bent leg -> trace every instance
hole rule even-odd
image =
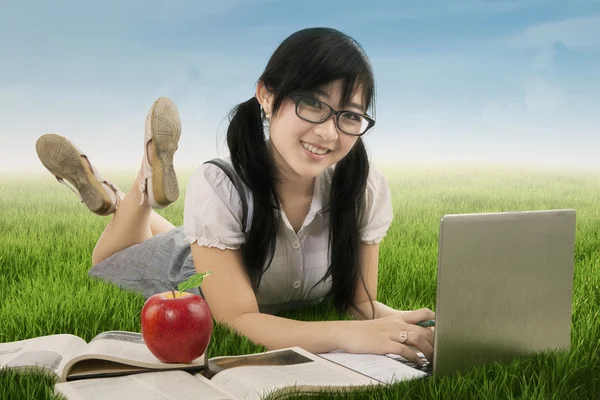
[[[152,237],[175,228],[173,224],[157,213],[147,204],[140,204],[142,199],[142,194],[139,189],[142,176],[141,169],[132,187],[121,201],[111,220],[101,235],[92,253],[92,265],[98,264],[113,254],[123,249],[133,245],[141,243]]]

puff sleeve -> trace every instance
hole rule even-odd
[[[390,189],[387,181],[383,173],[373,164],[371,164],[363,203],[363,207],[359,224],[359,234],[362,241],[370,244],[379,243],[386,234],[391,224],[393,217],[393,212]]]
[[[184,206],[183,228],[185,233],[185,241],[190,244],[196,242],[199,246],[216,247],[222,250],[229,249],[236,250],[246,241],[242,228],[242,208],[240,196],[232,182],[220,168],[212,164],[204,164],[193,172],[189,179],[186,191]]]

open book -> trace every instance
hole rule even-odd
[[[55,374],[60,382],[96,377],[103,377],[125,375],[154,370],[201,370],[206,368],[207,358],[205,354],[190,363],[183,364],[169,363],[164,363],[157,359],[149,350],[143,340],[141,333],[120,331],[107,331],[96,336],[88,343],[79,337],[71,334],[61,334],[45,336],[8,343],[0,343],[0,369],[7,368],[24,370],[29,369],[42,369]]]
[[[218,400],[257,400],[263,398],[284,398],[299,392],[307,392],[353,390],[362,387],[371,387],[428,376],[425,372],[409,367],[391,356],[335,352],[316,355],[297,347],[287,349],[277,350],[251,355],[214,357],[208,360],[207,368],[198,373],[181,371],[150,372],[122,377],[88,379],[55,384],[55,394],[64,396],[69,400],[107,400],[140,398],[154,400],[172,399],[183,400],[189,399]]]

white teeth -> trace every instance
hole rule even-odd
[[[328,152],[328,150],[324,149],[318,149],[313,146],[306,143],[302,142],[303,147],[313,153],[318,155],[322,155]]]

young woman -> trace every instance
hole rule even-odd
[[[184,225],[177,228],[151,209],[165,207],[180,197],[173,160],[182,128],[176,106],[167,97],[156,100],[146,118],[144,156],[135,184],[126,195],[100,175],[84,154],[66,138],[53,134],[41,136],[36,145],[41,162],[62,183],[68,180],[87,207],[98,215],[114,215],[99,239],[92,256],[90,275],[111,281],[124,288],[137,290],[147,296],[172,289],[196,272],[214,271],[202,284],[201,291],[216,319],[270,350],[295,345],[316,353],[340,350],[357,353],[398,354],[421,365],[418,349],[431,361],[433,353],[433,330],[421,327],[416,322],[435,318],[432,310],[397,311],[377,301],[379,244],[392,220],[391,194],[384,175],[370,163],[361,137],[376,123],[366,112],[374,106],[374,79],[369,60],[356,40],[334,29],[315,28],[298,31],[280,43],[257,82],[255,95],[233,109],[227,135],[231,166],[243,184],[240,192],[222,168],[207,162],[195,170],[188,182],[184,206]],[[356,320],[303,322],[276,316],[277,311],[319,303],[325,297],[331,298],[336,306],[354,316]],[[245,231],[242,195],[247,199],[248,218]]]

